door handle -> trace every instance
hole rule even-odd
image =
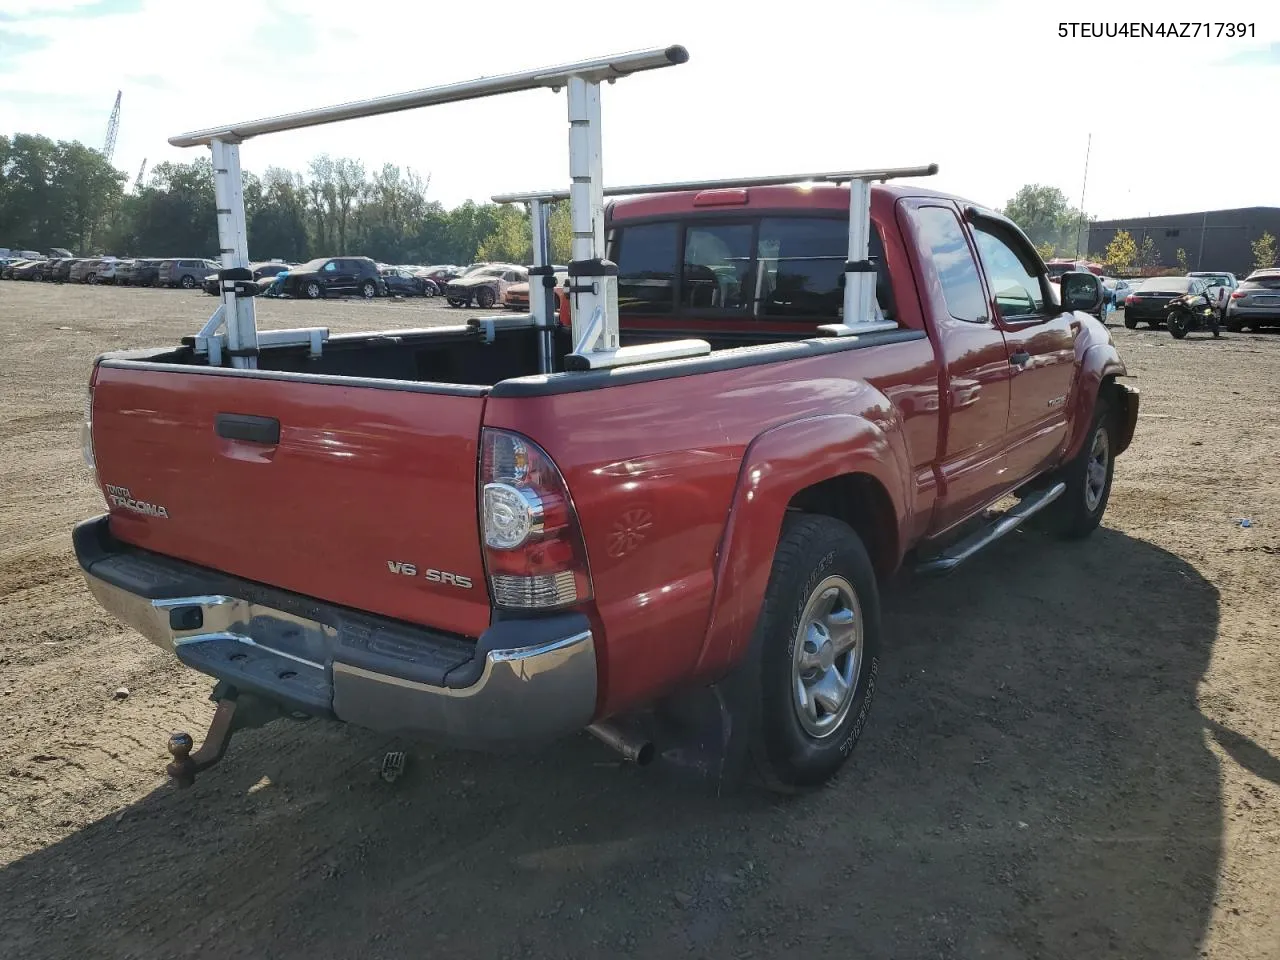
[[[228,439],[240,440],[269,445],[279,444],[280,434],[280,422],[274,418],[237,414],[218,414],[215,419],[215,428],[218,436]]]
[[[1009,363],[1018,367],[1024,367],[1030,360],[1030,354],[1025,351],[1018,351],[1009,356]]]

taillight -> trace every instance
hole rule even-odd
[[[485,427],[481,440],[480,503],[482,536],[490,593],[494,603],[500,607],[543,610],[573,605],[591,598],[591,585],[583,539],[573,504],[558,468],[538,445],[519,434]]]
[[[1135,295],[1132,294],[1125,297],[1125,304],[1132,304],[1138,302],[1139,298]]]
[[[1232,299],[1240,299],[1245,298],[1248,294],[1244,292],[1239,291],[1235,291],[1230,294]]]

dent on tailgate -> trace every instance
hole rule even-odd
[[[94,402],[94,450],[116,537],[140,547],[326,601],[473,637],[489,626],[490,611],[477,528],[476,460],[484,398],[102,366],[97,377]],[[220,413],[279,421],[278,443],[270,432],[215,428]],[[438,576],[442,571],[454,574],[451,583]]]

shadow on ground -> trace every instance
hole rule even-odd
[[[886,595],[887,654],[879,699],[853,763],[838,784],[809,796],[784,801],[749,793],[723,800],[645,771],[619,769],[602,747],[585,737],[525,759],[417,752],[407,777],[390,787],[375,776],[385,740],[330,725],[279,725],[241,735],[224,763],[183,793],[167,787],[0,872],[0,926],[11,957],[563,957],[638,956],[775,957],[799,950],[807,957],[1056,957],[1194,959],[1212,907],[1220,849],[1221,816],[1216,764],[1195,697],[1218,627],[1218,592],[1184,561],[1140,540],[1104,529],[1088,542],[1061,547],[1030,533],[1014,535],[947,580],[895,583]],[[1212,736],[1275,779],[1276,760],[1214,728]]]

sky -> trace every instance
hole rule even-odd
[[[189,130],[638,49],[683,44],[691,53],[688,64],[622,79],[603,92],[604,178],[609,185],[939,163],[931,186],[998,208],[1025,183],[1052,184],[1099,219],[1259,205],[1279,206],[1280,3],[1263,0],[1044,3],[1039,0],[851,0],[799,2],[663,0],[565,7],[493,0],[478,5],[344,0],[0,0],[0,133],[28,132],[101,147],[117,89],[124,93],[114,163],[132,179],[141,162],[189,161],[205,150],[170,148],[167,138]],[[568,179],[565,95],[530,92],[255,138],[241,148],[242,167],[259,172],[271,164],[301,170],[318,153],[359,158],[371,169],[388,161],[430,175],[429,195],[449,207],[496,193],[564,186]],[[1214,16],[1253,25],[1251,38],[1062,38],[1062,17],[1078,22],[1201,22]]]

